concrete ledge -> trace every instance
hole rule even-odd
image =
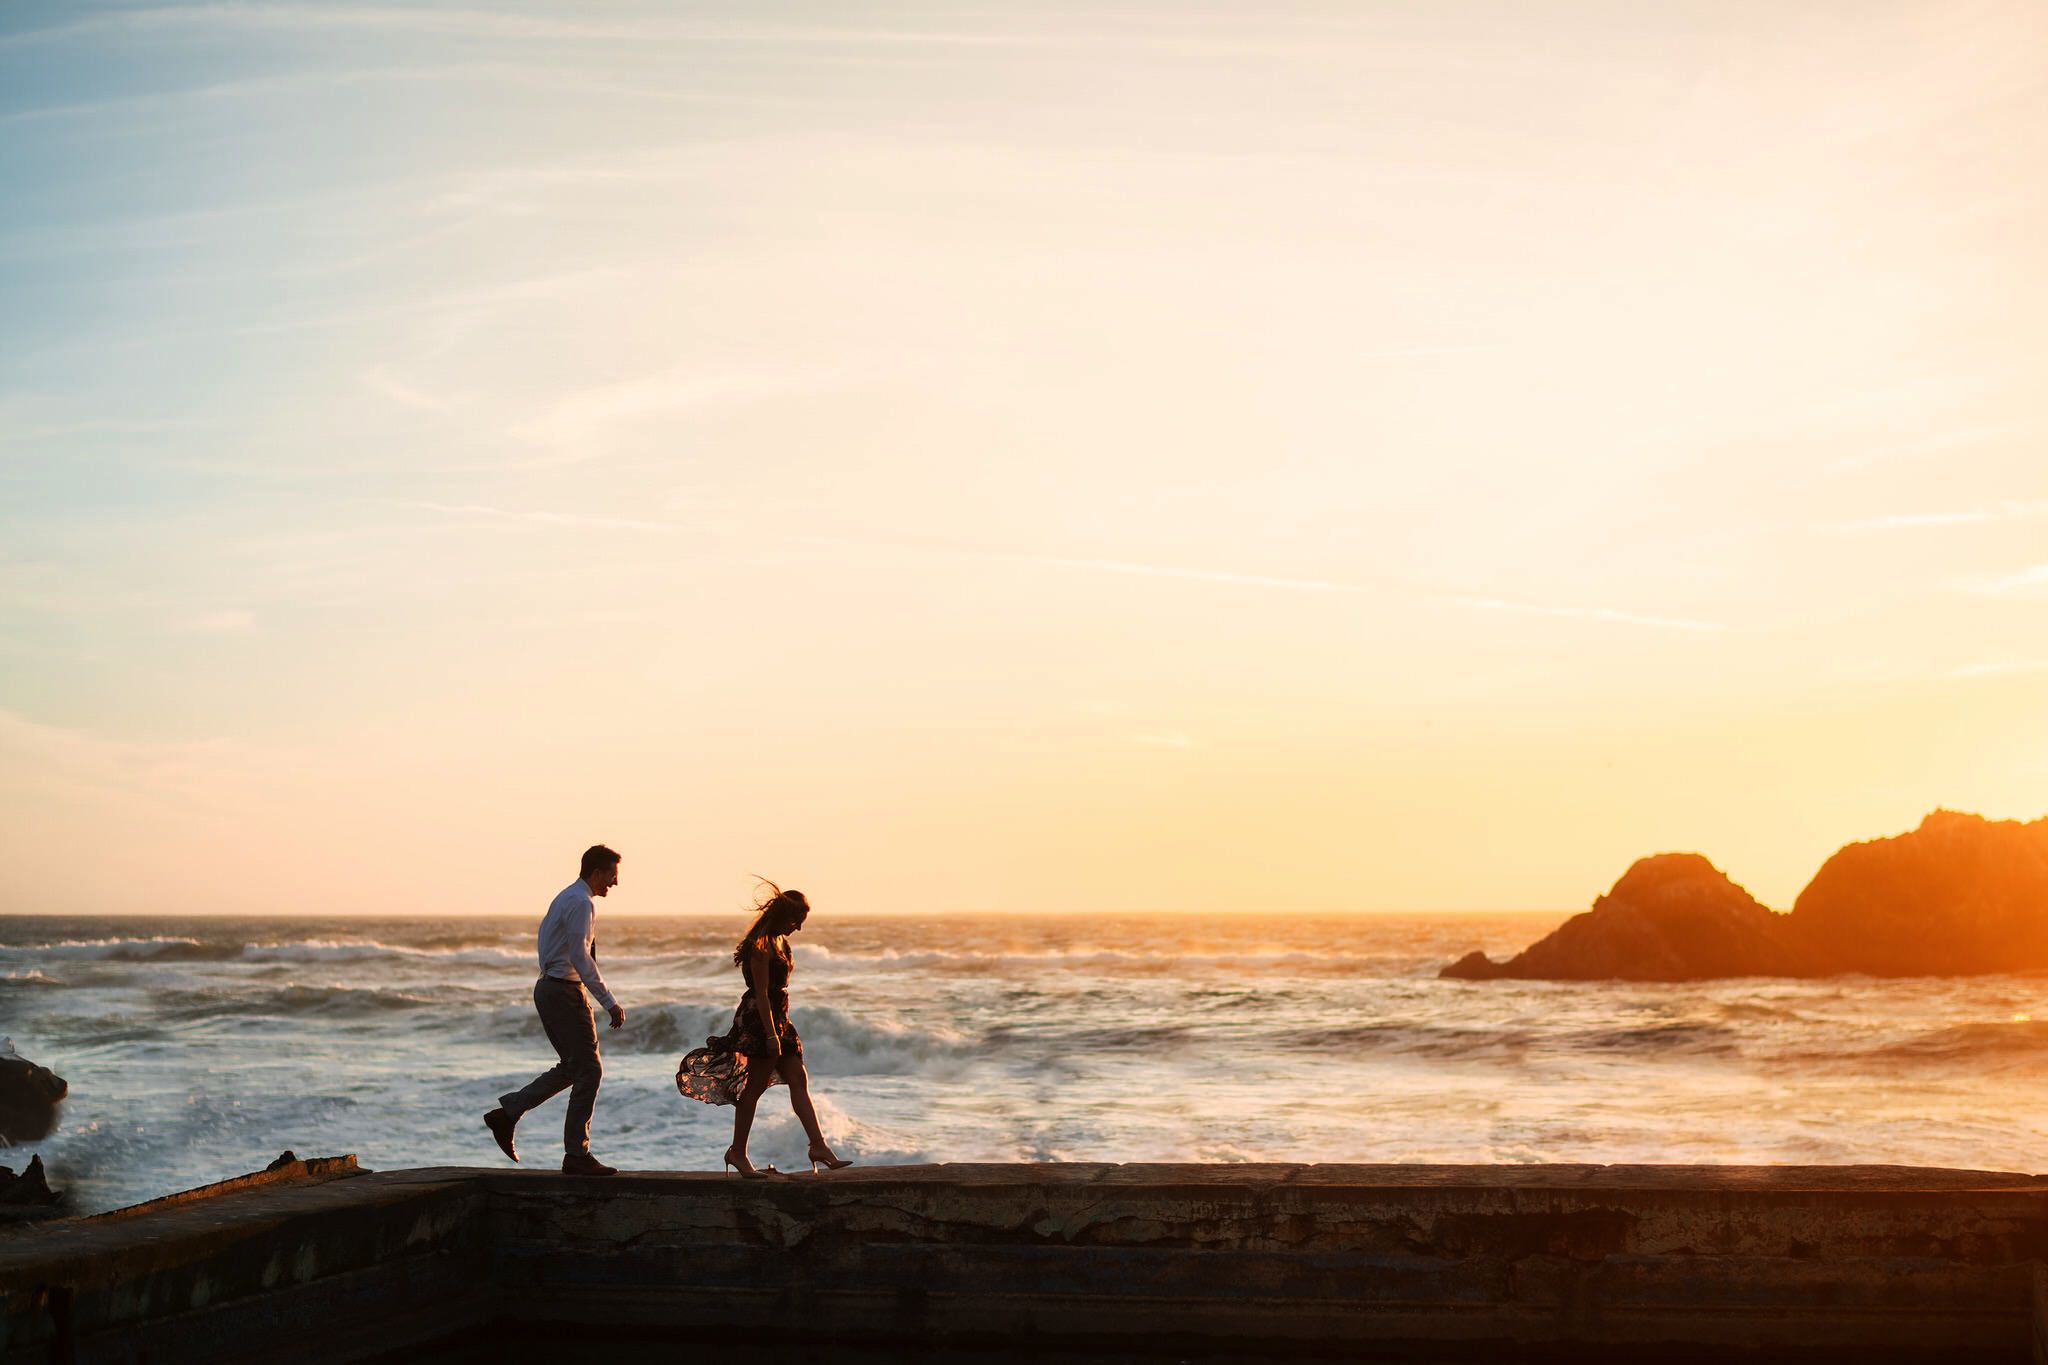
[[[263,1170],[88,1217],[91,1222],[111,1222],[247,1190],[277,1186],[303,1186],[362,1173],[354,1155],[303,1160],[288,1153]]]
[[[0,1362],[175,1361],[297,1356],[306,1362],[466,1357],[484,1340],[538,1357],[591,1350],[593,1331],[615,1357],[665,1357],[679,1344],[771,1342],[816,1359],[933,1351],[1006,1357],[1371,1354],[1386,1359],[1780,1359],[2029,1361],[2041,1350],[2040,1304],[2048,1301],[2048,1180],[2027,1175],[1888,1167],[1653,1167],[1197,1166],[1081,1165],[871,1167],[750,1182],[702,1173],[627,1173],[605,1180],[503,1168],[343,1173],[221,1188],[113,1219],[59,1221],[0,1236]]]

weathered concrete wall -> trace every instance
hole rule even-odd
[[[767,1339],[817,1347],[1067,1355],[1368,1353],[1376,1358],[1715,1359],[2026,1361],[2034,1357],[2038,1265],[2048,1258],[2048,1181],[2028,1176],[1889,1168],[956,1165],[862,1169],[749,1183],[705,1174],[628,1174],[601,1181],[534,1172],[449,1170],[362,1174],[312,1187],[246,1191],[113,1222],[62,1223],[0,1240],[1,1361],[271,1358],[285,1340],[307,1361],[355,1359],[468,1335],[513,1353],[587,1355],[594,1330],[615,1359],[669,1357],[676,1341]]]
[[[462,1305],[473,1302],[478,1316],[488,1310],[487,1269],[477,1253],[485,1193],[459,1172],[358,1173],[350,1159],[346,1173],[300,1168],[226,1183],[211,1197],[178,1196],[102,1217],[26,1226],[0,1237],[0,1362],[61,1362],[278,1360],[285,1349],[309,1362],[367,1359],[388,1348],[429,1340],[460,1324]]]

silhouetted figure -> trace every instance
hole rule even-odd
[[[609,1013],[611,1028],[622,1028],[626,1014],[607,988],[596,966],[594,897],[603,897],[618,883],[620,854],[599,844],[584,852],[579,878],[555,897],[539,926],[538,947],[541,974],[534,991],[535,1007],[559,1062],[520,1090],[500,1097],[500,1107],[486,1113],[483,1121],[507,1156],[518,1162],[513,1130],[521,1116],[567,1088],[571,1093],[565,1118],[563,1172],[572,1174],[613,1175],[617,1170],[598,1161],[589,1151],[589,1124],[603,1073],[593,1015],[585,998],[586,988]]]
[[[784,891],[767,882],[767,894],[758,905],[756,919],[732,954],[746,985],[728,1034],[707,1039],[706,1045],[684,1056],[675,1079],[682,1095],[714,1105],[731,1104],[735,1109],[733,1140],[723,1161],[743,1177],[760,1178],[774,1171],[773,1166],[757,1171],[748,1160],[746,1143],[760,1096],[779,1079],[789,1086],[792,1109],[809,1139],[808,1155],[814,1175],[819,1165],[835,1170],[852,1163],[833,1154],[822,1133],[810,1096],[800,1037],[790,1021],[788,982],[793,966],[787,935],[801,930],[810,908],[802,892]]]

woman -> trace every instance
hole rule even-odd
[[[789,1084],[792,1109],[808,1137],[813,1174],[820,1165],[836,1170],[852,1163],[833,1154],[822,1133],[809,1093],[801,1040],[789,1019],[787,982],[793,966],[787,935],[800,930],[810,911],[805,895],[766,883],[767,893],[757,906],[757,917],[732,954],[746,984],[729,1032],[684,1056],[675,1079],[682,1095],[710,1104],[732,1104],[735,1108],[733,1139],[723,1162],[745,1178],[763,1178],[775,1169],[756,1170],[747,1159],[748,1136],[759,1097],[779,1079]]]

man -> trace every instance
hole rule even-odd
[[[565,1122],[563,1172],[607,1177],[617,1172],[589,1154],[589,1125],[602,1072],[594,1018],[585,997],[586,988],[608,1012],[612,1029],[622,1028],[626,1015],[604,983],[595,963],[594,897],[603,897],[618,883],[620,854],[599,844],[583,853],[579,878],[554,898],[539,926],[538,947],[541,974],[534,991],[535,1007],[559,1062],[520,1090],[500,1097],[500,1106],[484,1114],[484,1123],[508,1158],[518,1161],[513,1132],[520,1117],[568,1087],[571,1092]]]

